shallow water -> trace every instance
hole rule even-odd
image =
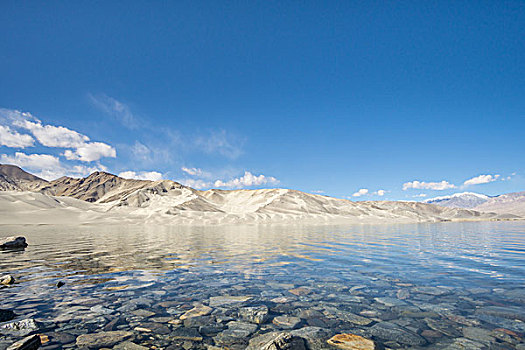
[[[0,251],[0,275],[12,274],[18,283],[0,290],[0,309],[14,310],[18,318],[35,318],[39,328],[35,332],[48,335],[47,349],[73,348],[78,335],[106,330],[131,331],[130,340],[147,347],[178,349],[205,349],[210,345],[233,349],[244,349],[250,339],[268,331],[284,329],[287,325],[271,320],[282,315],[295,317],[290,327],[308,332],[307,343],[310,348],[330,348],[325,341],[336,333],[354,333],[374,340],[379,348],[520,349],[524,340],[525,322],[525,222],[484,222],[362,226],[242,226],[213,228],[85,226],[0,226],[0,236],[25,235],[30,246],[22,251]],[[230,321],[256,322],[245,315],[247,306],[267,306],[269,315],[255,328]],[[181,321],[179,316],[199,304],[212,306],[211,314]],[[0,330],[0,349],[26,334]],[[222,295],[245,296],[232,302],[214,298]],[[62,288],[56,288],[57,281],[66,282]]]

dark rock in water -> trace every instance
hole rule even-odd
[[[381,322],[376,324],[370,328],[370,333],[374,336],[381,339],[386,340],[391,340],[403,344],[415,346],[418,346],[426,344],[426,340],[420,336],[396,324],[388,322]]]
[[[141,326],[148,329],[151,329],[152,332],[156,334],[160,334],[163,335],[168,334],[171,332],[170,328],[165,325],[159,323],[149,322],[144,322],[146,323],[141,323]]]
[[[199,333],[200,333],[204,335],[209,336],[215,335],[219,333],[224,330],[224,327],[220,324],[212,324],[208,325],[204,325],[199,327]]]
[[[228,328],[228,329],[232,335],[240,337],[247,337],[257,331],[258,326],[251,323],[249,323],[238,321],[232,321],[227,324]]]
[[[141,346],[129,341],[125,341],[125,342],[119,344],[113,347],[113,350],[148,350],[148,348],[143,346]]]
[[[446,288],[440,287],[422,286],[418,286],[420,287],[416,287],[412,288],[412,292],[417,293],[430,295],[435,296],[439,296],[444,295],[450,293],[450,290]]]
[[[76,342],[77,347],[83,347],[93,349],[97,349],[105,347],[111,347],[118,343],[123,341],[131,337],[133,333],[125,331],[110,331],[108,332],[103,332],[88,334],[84,334],[77,337]]]
[[[174,330],[174,331],[170,333],[170,338],[176,340],[185,340],[198,341],[202,341],[202,335],[194,328],[189,328],[181,327],[183,328],[178,328]]]
[[[525,333],[525,322],[518,320],[508,319],[500,317],[480,314],[479,319],[487,323],[516,332],[521,333]]]
[[[214,317],[210,316],[200,316],[196,317],[186,318],[183,322],[184,326],[186,327],[190,327],[197,328],[201,326],[205,326],[206,325],[215,323],[215,321]]]
[[[301,322],[301,319],[297,317],[289,316],[281,315],[283,316],[278,316],[273,319],[272,323],[282,329],[293,329],[298,327]]]
[[[53,343],[65,344],[69,344],[75,342],[76,338],[76,337],[70,334],[66,333],[48,333],[47,335]]]
[[[24,319],[21,320],[5,323],[0,324],[0,334],[7,334],[19,336],[25,336],[29,334],[34,331],[38,330],[38,326],[34,320],[35,319]]]
[[[65,285],[65,282],[61,281],[59,281],[56,283],[56,287],[59,288],[60,288]]]
[[[15,281],[14,277],[10,275],[3,275],[5,276],[0,276],[0,284],[5,285],[9,285],[14,283]]]
[[[437,320],[429,318],[425,318],[424,320],[428,327],[433,330],[441,333],[453,338],[460,337],[461,333],[459,329],[455,323],[442,320]]]
[[[487,315],[505,318],[509,319],[525,321],[525,312],[523,312],[523,308],[515,307],[488,306],[488,307],[479,308],[476,312],[476,314]]]
[[[482,328],[472,327],[466,327],[464,328],[463,329],[463,334],[465,338],[471,339],[482,343],[489,344],[495,342],[495,338],[493,336],[490,331]]]
[[[4,310],[0,309],[0,322],[5,322],[14,319],[15,315],[15,314],[13,311],[9,310]]]
[[[304,339],[308,349],[320,349],[331,348],[325,341],[334,333],[328,329],[317,327],[310,327],[304,327],[290,332],[291,335],[299,337]]]
[[[279,332],[271,332],[253,338],[249,341],[249,345],[245,350],[306,350],[305,344],[303,339],[299,337],[293,335],[289,333]]]
[[[124,319],[120,317],[117,317],[113,319],[108,323],[104,326],[103,330],[106,331],[111,331],[116,330],[118,325],[120,325],[124,323]]]
[[[8,237],[0,238],[0,249],[18,249],[27,247],[28,245],[25,238],[26,237]]]
[[[18,341],[7,348],[6,350],[36,350],[42,345],[40,337],[37,335],[31,335],[19,341]]]
[[[240,318],[246,321],[258,324],[262,324],[268,320],[269,311],[267,306],[261,305],[263,306],[256,306],[240,308],[238,313]]]

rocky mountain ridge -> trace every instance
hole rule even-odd
[[[4,193],[0,192],[0,204],[9,210],[18,212],[47,209],[57,211],[64,210],[73,211],[80,214],[90,213],[90,219],[97,215],[112,215],[120,220],[156,221],[164,223],[197,224],[213,224],[295,222],[316,222],[335,223],[341,221],[355,223],[428,222],[470,220],[490,220],[513,219],[517,216],[491,213],[481,213],[473,210],[443,207],[430,204],[413,202],[375,201],[363,201],[357,202],[287,189],[228,190],[213,189],[205,191],[200,191],[169,180],[154,181],[125,179],[105,172],[96,172],[82,179],[64,177],[51,181],[43,180],[23,171],[10,168],[10,173],[2,170],[7,166],[0,165],[0,174],[5,174],[5,182],[13,185],[1,187]]]
[[[424,203],[432,204],[451,208],[470,209],[483,212],[490,212],[512,214],[519,216],[525,216],[525,191],[523,192],[519,192],[504,194],[496,196],[489,196],[482,194],[469,192],[457,193],[447,196],[437,197],[425,200]]]

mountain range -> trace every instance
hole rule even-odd
[[[437,197],[425,200],[424,203],[432,204],[452,208],[464,208],[484,212],[489,212],[513,214],[519,216],[525,216],[525,191],[523,192],[519,192],[504,194],[496,196],[489,196],[482,194],[470,192],[457,193],[447,196]]]
[[[39,178],[13,165],[0,165],[0,212],[3,224],[42,223],[137,223],[152,222],[166,224],[200,225],[255,223],[393,223],[516,219],[520,217],[504,212],[490,213],[416,202],[386,201],[352,201],[287,189],[227,190],[215,189],[200,191],[170,180],[155,181],[126,179],[104,172],[95,172],[84,178],[63,177],[50,181]]]

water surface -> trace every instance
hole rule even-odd
[[[308,342],[311,348],[330,348],[325,340],[335,334],[344,332],[358,334],[374,340],[381,347],[393,348],[506,349],[520,348],[525,329],[525,225],[521,222],[486,222],[361,226],[243,226],[200,228],[155,226],[0,226],[0,236],[24,235],[30,245],[24,251],[0,251],[0,275],[9,273],[17,278],[17,284],[0,290],[1,309],[11,309],[21,318],[34,318],[39,324],[38,332],[51,335],[44,349],[74,348],[77,335],[111,329],[133,331],[132,341],[147,347],[205,349],[209,344],[234,349],[244,349],[249,339],[263,333],[287,327],[272,319],[282,315],[300,318],[293,328],[320,327]],[[242,312],[251,306],[268,307],[268,315],[262,323],[244,333],[227,331],[242,326],[231,321],[252,321]],[[180,315],[200,304],[212,306],[211,314],[184,322],[179,320]],[[223,295],[245,297],[242,301],[222,305],[211,298]],[[0,347],[18,338],[15,334],[0,333]],[[191,339],[181,336],[189,332],[198,336]],[[58,281],[66,282],[62,288],[55,287]]]

